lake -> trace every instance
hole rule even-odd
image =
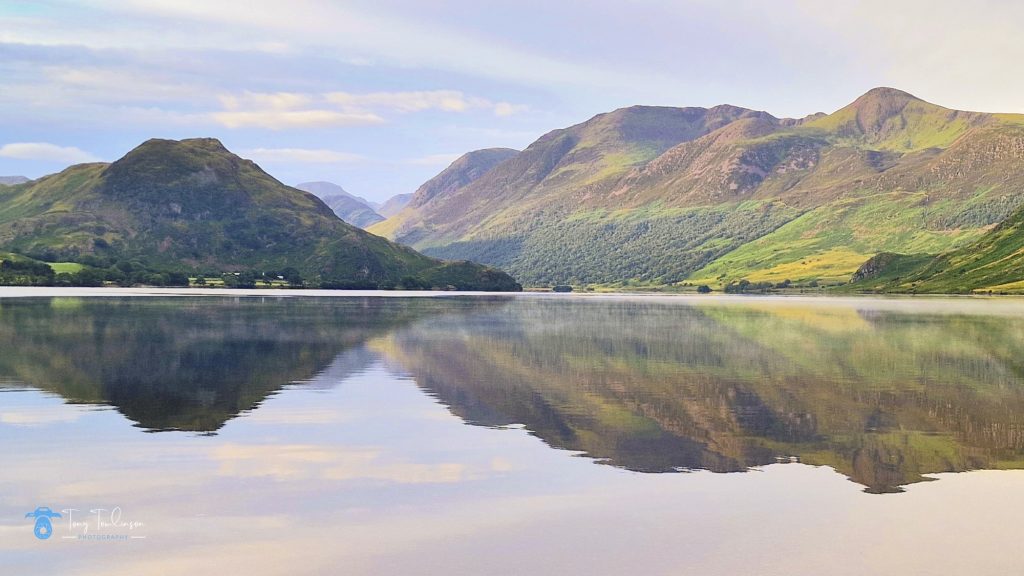
[[[145,291],[1,290],[0,312],[0,574],[113,574],[723,574],[1003,574],[1024,572],[1015,526],[1024,515],[1024,300],[971,298],[671,297],[646,296],[369,294],[244,292],[197,296]]]

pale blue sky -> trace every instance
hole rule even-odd
[[[214,136],[290,185],[307,180],[331,180],[360,195],[377,200],[412,190],[464,151],[492,146],[524,147],[542,134],[615,108],[635,104],[708,106],[726,102],[790,117],[835,110],[875,85],[897,86],[941,105],[972,110],[1024,112],[1024,77],[1016,72],[1024,57],[1024,4],[1011,2],[954,2],[909,0],[817,1],[518,0],[514,1],[141,0],[1,1],[0,6],[0,175],[39,176],[85,160],[115,160],[146,138]]]

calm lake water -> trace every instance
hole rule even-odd
[[[517,296],[359,297],[114,297],[0,298],[0,574],[311,574],[1007,574],[1024,572],[1017,527],[1024,516],[1024,368],[1024,300]],[[33,534],[38,506],[60,513],[46,541]]]

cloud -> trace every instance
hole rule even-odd
[[[366,161],[366,157],[357,154],[325,149],[283,148],[256,148],[240,151],[243,156],[257,161],[266,162],[328,163],[353,163]]]
[[[219,99],[224,110],[210,114],[215,121],[228,128],[252,127],[274,129],[350,126],[379,124],[386,122],[382,114],[393,113],[407,114],[432,110],[459,113],[474,110],[489,110],[500,116],[507,116],[526,109],[526,107],[502,102],[496,103],[484,98],[469,96],[454,90],[378,92],[361,94],[342,92],[315,94],[287,92],[265,93],[247,91],[238,95],[232,94],[222,95]]]
[[[452,153],[448,154],[434,154],[408,160],[408,164],[427,166],[445,166],[449,165],[457,159],[462,156],[462,153]]]
[[[98,157],[76,147],[64,147],[49,143],[33,142],[35,143],[12,143],[0,146],[0,157],[24,160],[35,160],[68,163],[84,163],[101,161]]]
[[[524,105],[518,105],[505,102],[499,102],[493,105],[494,112],[497,116],[506,117],[525,111],[529,108]]]
[[[308,110],[269,110],[217,112],[210,115],[215,121],[228,128],[240,128],[251,127],[278,130],[293,128],[316,128],[366,125],[383,123],[384,119],[375,114],[349,113],[319,109]]]
[[[477,109],[490,110],[500,116],[507,116],[525,110],[526,106],[500,102],[496,103],[484,98],[468,96],[460,91],[450,90],[437,90],[433,91],[379,92],[356,94],[345,92],[334,92],[324,95],[328,101],[350,110],[385,110],[406,113],[434,110],[449,112],[464,112]]]
[[[267,93],[247,92],[240,95],[221,95],[220,100],[224,110],[210,114],[215,121],[229,128],[255,127],[272,129],[330,127],[375,124],[385,122],[380,116],[370,112],[354,110],[350,111],[331,109],[320,107],[324,99],[315,95],[287,92]]]
[[[677,91],[686,87],[688,83],[634,66],[623,67],[564,51],[545,53],[532,43],[509,42],[507,38],[473,31],[432,16],[429,8],[409,7],[400,10],[324,0],[303,1],[301,10],[276,0],[222,0],[214,3],[207,0],[89,0],[90,8],[107,18],[90,26],[45,18],[20,22],[10,21],[3,34],[11,42],[39,44],[76,44],[97,48],[136,49],[167,48],[206,48],[277,52],[284,45],[290,50],[348,62],[368,62],[406,69],[429,69],[549,88],[553,85],[578,85],[608,88],[624,85],[657,86]],[[150,32],[163,19],[176,21],[175,27],[160,26],[158,35]],[[506,25],[511,29],[534,22],[512,21]],[[111,26],[128,21],[136,26]],[[621,17],[611,23],[622,23]]]

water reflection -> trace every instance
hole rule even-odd
[[[580,452],[609,465],[649,473],[702,469],[729,473],[784,460],[830,466],[875,493],[893,492],[938,472],[1024,467],[1024,318],[1015,314],[981,314],[937,308],[903,312],[898,304],[846,303],[810,305],[785,301],[676,302],[521,298],[355,299],[62,299],[0,300],[0,382],[18,382],[59,395],[68,402],[113,406],[141,429],[215,433],[240,414],[252,411],[292,382],[307,388],[332,386],[383,361],[394,374],[410,374],[418,386],[468,423],[491,427],[519,424],[551,446]],[[231,453],[240,469],[256,464],[255,452]],[[44,415],[12,414],[10,418],[61,418],[52,405]],[[337,415],[320,411],[304,416],[334,422]]]
[[[112,405],[141,428],[150,431],[178,430],[211,433],[239,414],[257,408],[262,401],[289,383],[308,380],[327,369],[335,382],[366,367],[375,357],[362,346],[366,340],[431,315],[460,312],[492,306],[501,299],[477,299],[445,303],[424,299],[392,300],[387,302],[374,298],[317,300],[293,298],[242,298],[100,299],[58,298],[0,300],[0,378],[27,383],[34,387],[60,395],[69,402]]]
[[[730,472],[781,460],[832,466],[873,493],[900,491],[900,486],[924,480],[926,474],[984,468],[1024,468],[1024,319],[1014,316],[914,313],[850,306],[810,307],[774,302],[700,307],[638,302],[597,303],[576,301],[517,304],[470,318],[442,319],[395,332],[377,347],[414,374],[418,383],[466,421],[491,427],[520,423],[552,446],[579,451],[608,464],[648,473],[696,469]]]

